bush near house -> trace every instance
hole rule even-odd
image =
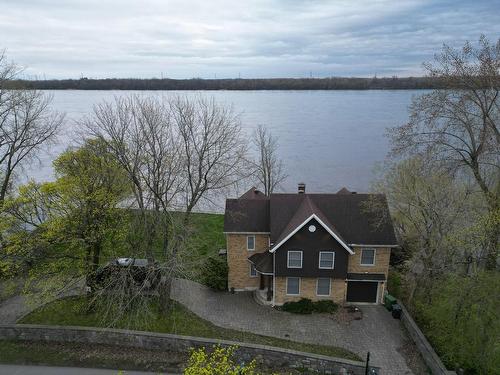
[[[282,309],[284,311],[299,314],[310,314],[314,312],[317,313],[333,313],[337,311],[338,305],[332,301],[328,300],[322,300],[314,302],[307,298],[303,298],[296,302],[287,302],[283,304]]]
[[[201,272],[201,282],[207,286],[214,289],[223,291],[227,290],[228,276],[228,268],[227,263],[225,258],[217,257],[211,257],[206,260],[203,268]]]

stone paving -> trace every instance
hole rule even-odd
[[[331,345],[345,348],[364,358],[369,350],[371,354],[371,363],[382,368],[382,374],[395,375],[413,375],[403,354],[403,347],[407,347],[409,340],[406,336],[399,321],[394,319],[382,306],[360,306],[364,319],[343,323],[336,322],[329,314],[297,315],[279,311],[267,306],[258,305],[251,292],[232,294],[225,292],[216,292],[200,284],[188,280],[178,279],[173,283],[172,298],[183,304],[197,315],[221,327],[239,330],[315,344]],[[23,296],[15,296],[0,304],[0,321],[4,324],[12,324],[34,308],[27,304]]]
[[[400,353],[409,340],[402,329],[400,321],[393,319],[390,313],[382,306],[360,306],[364,317],[360,320],[354,320],[349,323],[337,323],[329,314],[297,315],[275,310],[268,306],[263,306],[256,303],[251,293],[232,294],[225,292],[217,292],[189,280],[176,280],[173,286],[172,297],[199,316],[221,327],[247,331],[259,334],[289,339],[309,343],[337,346],[345,348],[364,358],[369,350],[371,354],[371,363],[382,368],[382,374],[399,375],[407,375],[414,374],[408,366],[404,356]]]

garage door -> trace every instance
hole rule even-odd
[[[347,292],[347,302],[364,302],[373,303],[377,302],[377,294],[378,284],[377,282],[357,281],[348,281]]]

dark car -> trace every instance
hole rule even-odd
[[[117,258],[98,269],[93,277],[89,281],[88,286],[100,289],[113,289],[127,287],[141,287],[146,291],[155,289],[160,279],[160,275],[156,263],[150,262],[146,259],[136,258]]]

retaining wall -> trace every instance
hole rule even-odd
[[[0,339],[7,339],[62,342],[72,342],[111,345],[184,352],[191,348],[204,347],[211,347],[217,344],[224,346],[238,345],[238,349],[236,353],[240,361],[249,361],[255,357],[258,361],[271,368],[302,368],[325,374],[345,375],[349,374],[356,375],[365,375],[364,363],[338,358],[295,351],[286,349],[254,344],[244,344],[230,341],[147,332],[113,329],[104,329],[89,327],[16,324],[17,325],[0,325]]]
[[[455,371],[447,370],[441,360],[432,347],[407,310],[398,299],[398,303],[402,308],[401,320],[421,354],[425,363],[431,371],[433,375],[456,375]]]

